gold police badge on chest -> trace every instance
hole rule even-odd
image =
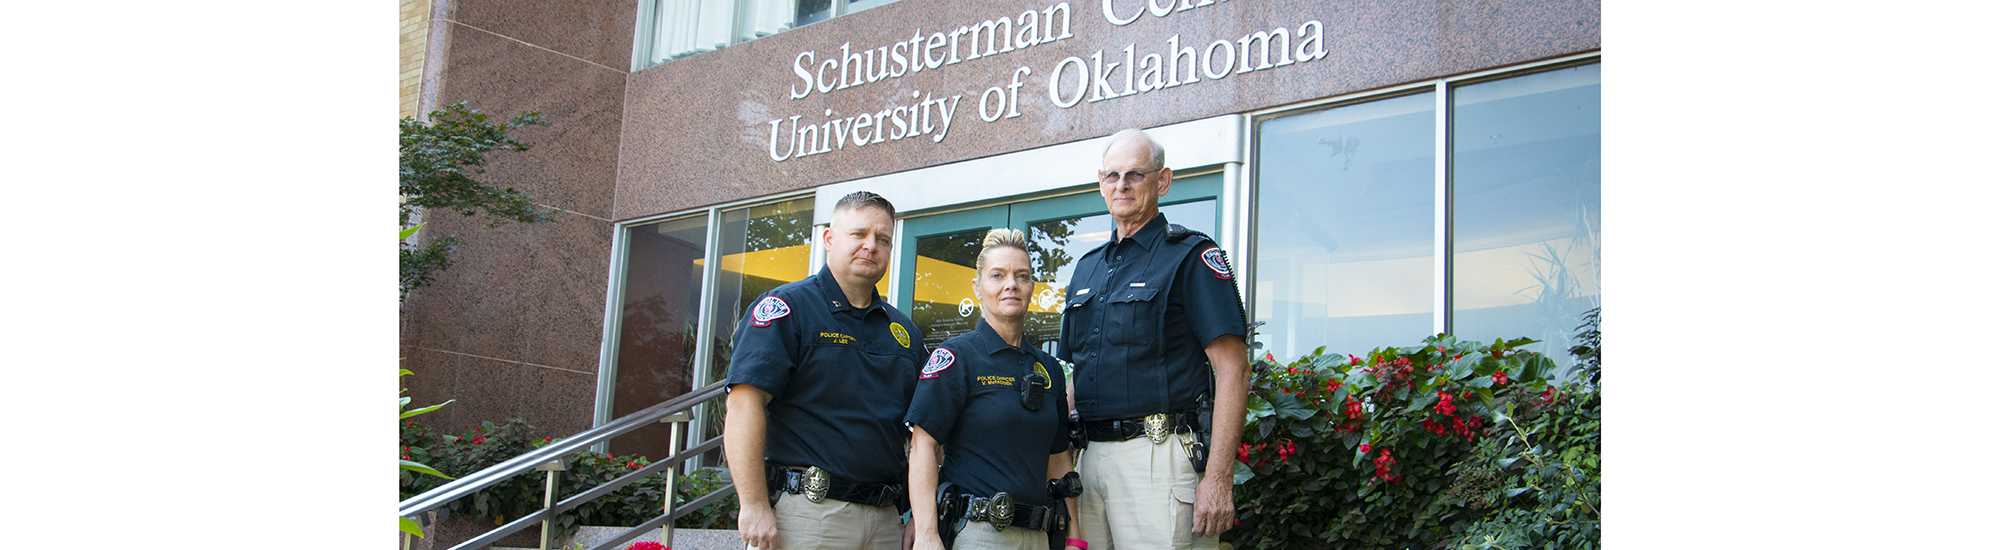
[[[902,347],[907,348],[911,347],[911,339],[909,334],[900,323],[891,323],[890,330],[893,336]]]

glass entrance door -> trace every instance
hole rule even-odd
[[[984,234],[992,228],[1007,227],[1024,231],[1030,244],[1029,257],[1036,276],[1025,332],[1030,342],[1052,353],[1060,333],[1061,306],[1077,260],[1090,250],[1109,240],[1115,227],[1101,196],[1092,189],[1075,194],[906,219],[897,249],[902,272],[896,304],[910,315],[923,334],[928,347],[934,348],[947,339],[973,330],[980,316],[971,285],[976,276],[975,264]],[[1161,212],[1169,221],[1215,236],[1220,209],[1221,173],[1213,172],[1194,176],[1177,176],[1167,197],[1162,200]]]

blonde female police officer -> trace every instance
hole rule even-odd
[[[1075,495],[1076,486],[1069,453],[1065,380],[1058,362],[1024,338],[1023,326],[1035,282],[1021,231],[997,228],[987,234],[975,265],[977,275],[972,285],[981,306],[981,319],[973,331],[943,342],[928,358],[917,383],[918,390],[905,419],[913,430],[908,479],[912,498],[912,525],[918,550],[963,549],[1046,550],[1055,541],[1078,538],[1064,499]]]

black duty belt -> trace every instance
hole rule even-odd
[[[1003,531],[1008,527],[1019,527],[1041,532],[1054,532],[1059,529],[1067,531],[1067,515],[1058,518],[1058,508],[1047,506],[1036,506],[1014,503],[1011,495],[1003,492],[991,497],[982,497],[964,493],[948,496],[942,503],[944,516],[988,523],[993,525],[996,531]]]
[[[1165,441],[1166,437],[1180,428],[1191,428],[1198,425],[1198,416],[1196,411],[1181,411],[1183,412],[1163,413],[1134,418],[1088,421],[1084,421],[1084,436],[1090,441],[1124,441],[1147,435],[1157,444]]]
[[[838,478],[817,467],[798,468],[770,465],[767,469],[767,480],[773,492],[781,491],[805,496],[811,502],[818,503],[828,498],[858,504],[880,507],[893,507],[901,511],[909,509],[902,484],[855,482]]]

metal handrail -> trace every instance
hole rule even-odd
[[[532,470],[538,465],[557,460],[574,452],[652,424],[725,395],[725,383],[717,382],[631,414],[452,481],[399,503],[398,516],[411,518]],[[534,513],[529,514],[456,546],[452,550],[479,548],[629,484],[678,465],[687,459],[720,447],[723,439],[718,436],[691,446],[668,457]],[[598,547],[605,548],[636,537],[643,530],[660,527],[705,505],[734,494],[734,485],[726,485],[667,514],[657,517]]]

